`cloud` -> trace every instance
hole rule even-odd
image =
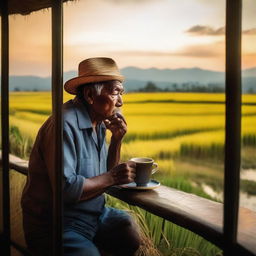
[[[200,58],[210,58],[221,57],[224,55],[225,51],[225,44],[224,40],[221,40],[221,41],[205,44],[188,45],[177,51],[176,51],[175,55],[187,57]]]
[[[195,35],[209,35],[213,36],[220,35],[224,35],[225,33],[225,29],[226,28],[222,27],[215,29],[209,26],[207,26],[195,25],[184,32],[189,33]]]
[[[244,30],[243,33],[245,35],[256,35],[256,28],[250,28],[252,29]]]
[[[222,27],[215,29],[213,27],[209,26],[208,26],[197,25],[193,26],[184,32],[197,36],[206,36],[204,35],[211,36],[216,36],[225,35],[225,27]],[[250,28],[252,29],[243,30],[242,33],[244,35],[256,35],[256,28]]]

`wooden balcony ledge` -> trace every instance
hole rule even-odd
[[[223,204],[188,193],[164,186],[161,186],[153,190],[147,190],[143,191],[139,190],[131,190],[115,187],[111,187],[107,192],[108,194],[128,203],[139,207],[158,216],[163,218],[200,235],[206,239],[214,243],[218,246],[223,247]],[[256,212],[250,210],[246,208],[240,207],[239,209],[238,240],[241,245],[251,252],[256,253],[256,245],[255,241],[256,237]],[[244,250],[239,245],[238,250]]]
[[[161,185],[157,188],[153,190],[130,190],[118,187],[112,187],[107,190],[108,194],[132,205],[137,206],[145,210],[198,234],[222,248],[223,246],[223,204],[206,199],[198,196]],[[256,212],[250,210],[246,208],[240,207],[239,212],[238,237],[239,245],[237,249],[242,251],[240,255],[244,255],[243,252],[244,248],[256,256],[256,245],[255,241],[256,235]],[[26,175],[28,168],[28,162],[10,154],[10,168]]]

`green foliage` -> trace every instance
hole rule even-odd
[[[171,83],[163,89],[161,85],[160,86],[150,81],[144,86],[144,87],[137,90],[139,92],[171,92],[169,91],[178,92],[210,92],[214,93],[223,92],[225,91],[224,87],[222,84],[214,83],[204,84],[200,84],[197,82],[174,83]],[[248,93],[252,93],[254,92],[249,91],[248,92]]]
[[[242,142],[244,146],[255,146],[256,144],[256,135],[254,134],[245,134],[242,138]]]
[[[214,256],[221,251],[221,250],[214,245],[207,241],[203,238],[190,231],[176,225],[168,221],[165,221],[164,226],[163,232],[166,238],[169,242],[169,246],[165,245],[166,246],[162,246],[162,251],[168,251],[168,249],[172,252],[163,255],[195,255],[210,256]]]
[[[256,157],[255,159],[256,153],[256,147],[254,146],[242,146],[241,150],[242,148],[241,155],[242,159],[241,166],[242,164],[242,169],[256,169]]]
[[[192,186],[191,182],[189,181],[188,177],[180,176],[168,176],[155,173],[155,178],[161,182],[161,184],[166,186],[170,187],[189,193],[195,194],[202,197],[212,200],[214,200],[212,197],[205,193],[203,189],[199,186]]]
[[[218,161],[223,162],[224,156],[224,145],[222,144],[213,143],[209,145],[200,145],[194,144],[182,143],[180,149],[180,155],[183,156],[187,156],[192,157],[198,159],[203,159],[210,158]]]
[[[202,256],[217,256],[217,254],[221,255],[221,250],[214,245],[192,232],[163,219],[137,207],[129,205],[119,200],[107,195],[107,205],[112,207],[116,207],[128,211],[132,215],[140,227],[142,239],[144,242],[137,255],[138,256],[159,256]]]
[[[209,185],[213,190],[219,192],[223,190],[223,185],[224,187],[223,180],[224,179],[221,179],[211,175],[211,176],[200,173],[202,174],[195,174],[191,175],[191,180],[192,180],[197,184],[200,186],[200,185],[205,184]]]
[[[32,148],[33,144],[33,142],[31,138],[22,136],[22,135],[18,127],[16,126],[10,126],[9,134],[10,144],[10,153],[11,153],[24,159],[27,159]]]
[[[240,183],[241,190],[249,194],[250,195],[256,195],[256,182],[251,180],[241,180]]]
[[[162,90],[156,86],[155,83],[151,82],[147,82],[147,83],[144,88],[139,89],[139,92],[157,92]]]
[[[201,128],[195,129],[197,128],[186,129],[178,130],[167,132],[162,132],[144,133],[128,133],[124,138],[124,143],[128,143],[132,141],[139,140],[154,140],[161,139],[174,138],[180,136],[194,134],[201,132],[212,131],[218,130],[219,129],[208,127],[210,128]]]

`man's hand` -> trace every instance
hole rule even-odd
[[[124,117],[119,113],[117,113],[115,114],[109,118],[105,120],[104,121],[105,124],[107,128],[108,129],[110,130],[112,134],[112,138],[116,140],[120,140],[120,142],[126,133],[127,131],[127,124]]]
[[[123,163],[116,166],[114,168],[107,172],[95,177],[89,178],[84,179],[83,190],[82,194],[80,199],[81,201],[88,200],[99,195],[100,195],[105,192],[107,188],[111,186],[116,185],[126,184],[134,181],[135,175],[135,171],[136,163],[132,162],[133,161],[130,161]]]
[[[122,163],[118,165],[111,170],[110,169],[109,173],[112,177],[114,181],[114,185],[118,185],[125,184],[132,182],[133,182],[136,175],[135,173],[136,163],[135,163],[131,161],[127,161],[129,162]]]

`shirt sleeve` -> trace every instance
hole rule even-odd
[[[64,161],[63,163],[64,183],[63,194],[64,202],[67,203],[74,203],[78,202],[82,194],[83,189],[84,177],[76,173],[77,163],[77,155],[75,145],[75,140],[74,135],[71,128],[70,127],[67,123],[64,123],[63,132],[63,150],[64,152],[63,157]]]

